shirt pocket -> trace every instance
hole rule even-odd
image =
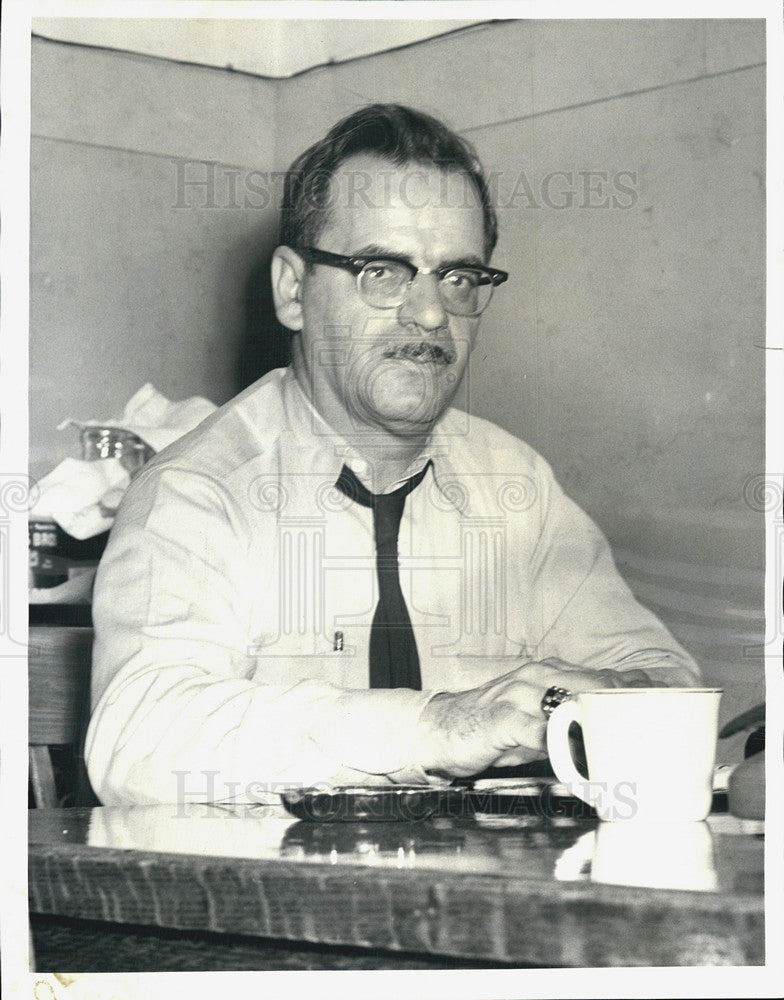
[[[253,676],[259,683],[274,684],[289,684],[308,679],[312,679],[346,688],[364,688],[368,687],[367,642],[362,642],[359,647],[346,640],[340,632],[331,634],[295,633],[260,634],[254,639],[250,653],[255,666]]]

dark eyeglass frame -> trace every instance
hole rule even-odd
[[[310,246],[293,248],[305,261],[343,269],[349,271],[358,279],[366,267],[370,264],[388,261],[401,265],[410,271],[409,287],[419,273],[436,275],[440,283],[446,275],[453,271],[470,270],[478,272],[482,275],[478,284],[490,285],[494,288],[506,281],[509,276],[508,272],[499,269],[472,263],[443,265],[437,268],[418,268],[407,259],[390,254],[381,254],[354,256],[342,255]],[[466,315],[479,315],[489,304],[489,298],[479,313]],[[398,304],[386,308],[397,308]]]

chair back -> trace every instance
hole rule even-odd
[[[88,804],[94,797],[89,789],[82,755],[83,743],[90,712],[90,683],[93,628],[40,625],[30,627],[28,660],[30,777],[35,806],[50,808],[59,805],[50,750],[51,746],[67,746],[72,748],[76,767],[74,775],[70,775],[75,804]]]

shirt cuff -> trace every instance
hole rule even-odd
[[[331,708],[313,721],[310,734],[320,751],[334,760],[343,768],[388,778],[396,783],[431,783],[417,752],[417,731],[420,717],[424,709],[437,692],[405,689],[344,691]]]

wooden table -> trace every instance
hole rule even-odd
[[[456,969],[474,962],[552,967],[764,965],[763,824],[718,814],[703,824],[649,827],[562,817],[454,815],[409,823],[318,823],[297,821],[278,806],[171,806],[30,811],[29,859],[30,912],[127,925],[305,943],[320,950],[328,966],[330,950],[351,945],[389,969],[405,956],[440,957]]]

